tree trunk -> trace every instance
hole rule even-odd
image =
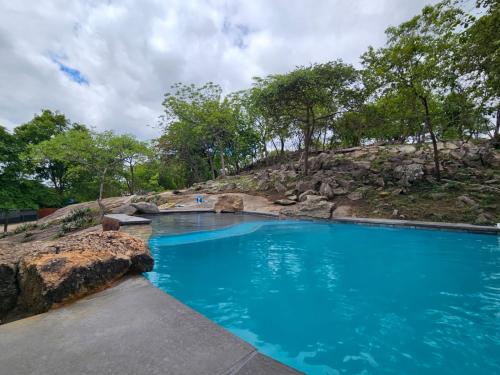
[[[496,112],[496,125],[494,133],[494,138],[498,138],[500,134],[500,109],[497,109]]]
[[[3,224],[4,229],[4,233],[8,231],[8,227],[9,219],[8,221],[9,217],[8,219],[9,210],[5,209],[4,211],[3,209],[4,215],[4,226]]]
[[[434,161],[436,173],[436,178],[439,182],[441,178],[440,166],[439,161],[439,153],[437,145],[437,140],[432,127],[427,98],[425,97],[420,97],[425,110],[425,123],[428,130],[430,134],[433,147],[433,151]]]
[[[326,140],[328,128],[328,125],[325,125],[325,127],[323,137],[322,148],[323,152],[326,151]]]
[[[132,164],[129,165],[131,178],[130,185],[130,192],[132,195],[135,194],[135,190],[134,175],[134,168]]]
[[[221,165],[221,177],[224,178],[226,176],[225,165],[224,153],[222,151],[220,155]]]
[[[212,178],[212,180],[215,180],[216,176],[212,158],[210,154],[208,154],[208,160],[211,174]]]
[[[97,201],[100,211],[100,218],[102,219],[105,213],[105,208],[102,202],[102,199],[104,187],[105,178],[107,171],[107,167],[105,167],[103,172],[101,176],[99,191],[99,196]]]
[[[310,144],[312,135],[311,126],[310,114],[310,110],[308,108],[307,113],[307,120],[305,132],[304,137],[304,172],[306,176],[309,174],[309,158]]]

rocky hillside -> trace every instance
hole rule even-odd
[[[304,176],[300,160],[293,160],[270,167],[254,169],[239,175],[194,185],[189,191],[210,193],[233,192],[253,193],[271,198],[278,204],[286,206],[284,213],[293,214],[303,202],[308,202],[308,206],[320,205],[326,210],[331,208],[334,216],[350,216],[472,223],[486,225],[500,222],[500,150],[487,141],[478,143],[463,143],[451,142],[439,143],[442,172],[442,180],[437,182],[434,176],[434,165],[432,151],[429,145],[368,146],[321,153],[311,159],[311,172],[309,176]]]

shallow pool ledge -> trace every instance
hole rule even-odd
[[[64,375],[69,374],[185,374],[257,374],[293,375],[300,373],[258,352],[255,348],[155,287],[142,276],[130,276],[114,287],[90,296],[72,304],[38,315],[0,326],[0,360],[2,373],[19,375],[36,374]]]

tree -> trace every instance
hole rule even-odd
[[[379,81],[381,92],[415,97],[419,102],[424,113],[423,121],[430,136],[433,148],[436,179],[440,179],[441,175],[436,133],[434,127],[434,116],[431,110],[431,103],[437,94],[447,92],[456,81],[456,77],[450,67],[449,62],[453,58],[449,54],[453,52],[453,47],[457,45],[457,36],[456,31],[460,24],[460,9],[448,7],[448,2],[443,2],[433,7],[428,6],[423,9],[421,14],[404,23],[397,27],[391,27],[386,30],[387,39],[387,46],[376,50],[370,47],[368,51],[362,57],[363,65],[375,74]]]
[[[247,122],[252,118],[245,111],[241,102],[234,97],[223,97],[221,87],[210,82],[200,87],[189,85],[177,84],[173,86],[173,92],[166,94],[164,102],[165,114],[163,118],[164,133],[160,139],[159,144],[163,152],[163,159],[168,163],[174,159],[183,166],[184,181],[188,184],[205,179],[210,175],[213,180],[219,175],[223,178],[227,170],[238,170],[247,157],[255,153],[254,141],[256,136],[252,129],[253,124]]]
[[[116,158],[123,161],[124,167],[122,174],[126,181],[127,187],[130,194],[135,194],[137,181],[135,170],[138,165],[143,164],[152,156],[152,152],[146,143],[139,141],[130,135],[122,135],[113,137],[110,141],[117,152]]]
[[[278,125],[298,126],[303,136],[304,144],[304,171],[307,176],[309,172],[309,155],[314,134],[318,127],[346,110],[350,105],[355,93],[358,89],[357,84],[359,76],[357,72],[352,66],[344,64],[340,61],[321,64],[316,64],[306,67],[300,67],[289,73],[269,76],[264,79],[256,79],[254,87],[256,97],[265,114]]]
[[[83,130],[87,128],[80,124],[71,124],[64,114],[44,109],[40,115],[35,115],[31,121],[14,129],[14,135],[21,148],[20,152],[22,160],[24,164],[24,169],[27,173],[36,175],[38,179],[43,181],[47,180],[51,182],[54,188],[61,198],[62,198],[66,188],[67,181],[68,163],[63,160],[56,160],[48,156],[52,153],[46,147],[46,142],[53,137],[73,129],[78,129]]]
[[[484,10],[483,14],[477,19],[468,16],[464,22],[465,30],[461,33],[459,53],[455,62],[459,71],[466,82],[472,99],[480,106],[487,115],[495,113],[496,122],[494,126],[493,136],[498,138],[500,131],[500,19],[500,3],[496,0],[477,0],[477,7]]]
[[[142,158],[143,145],[129,136],[117,136],[109,131],[99,133],[86,130],[74,129],[57,135],[47,141],[43,142],[41,146],[52,160],[69,162],[72,166],[69,173],[78,172],[85,171],[92,175],[97,176],[98,186],[98,194],[97,201],[101,211],[101,217],[104,213],[104,207],[102,203],[106,179],[109,175],[114,176],[118,175],[123,169],[124,163],[128,160],[128,166],[135,165],[135,160]]]

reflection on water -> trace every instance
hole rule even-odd
[[[152,238],[151,245],[156,262],[155,270],[147,275],[153,283],[252,344],[264,353],[308,373],[317,374],[500,374],[500,244],[495,236],[419,230],[381,228],[352,225],[294,222],[270,222],[247,234],[173,246],[162,246]],[[217,226],[213,221],[201,227]]]

